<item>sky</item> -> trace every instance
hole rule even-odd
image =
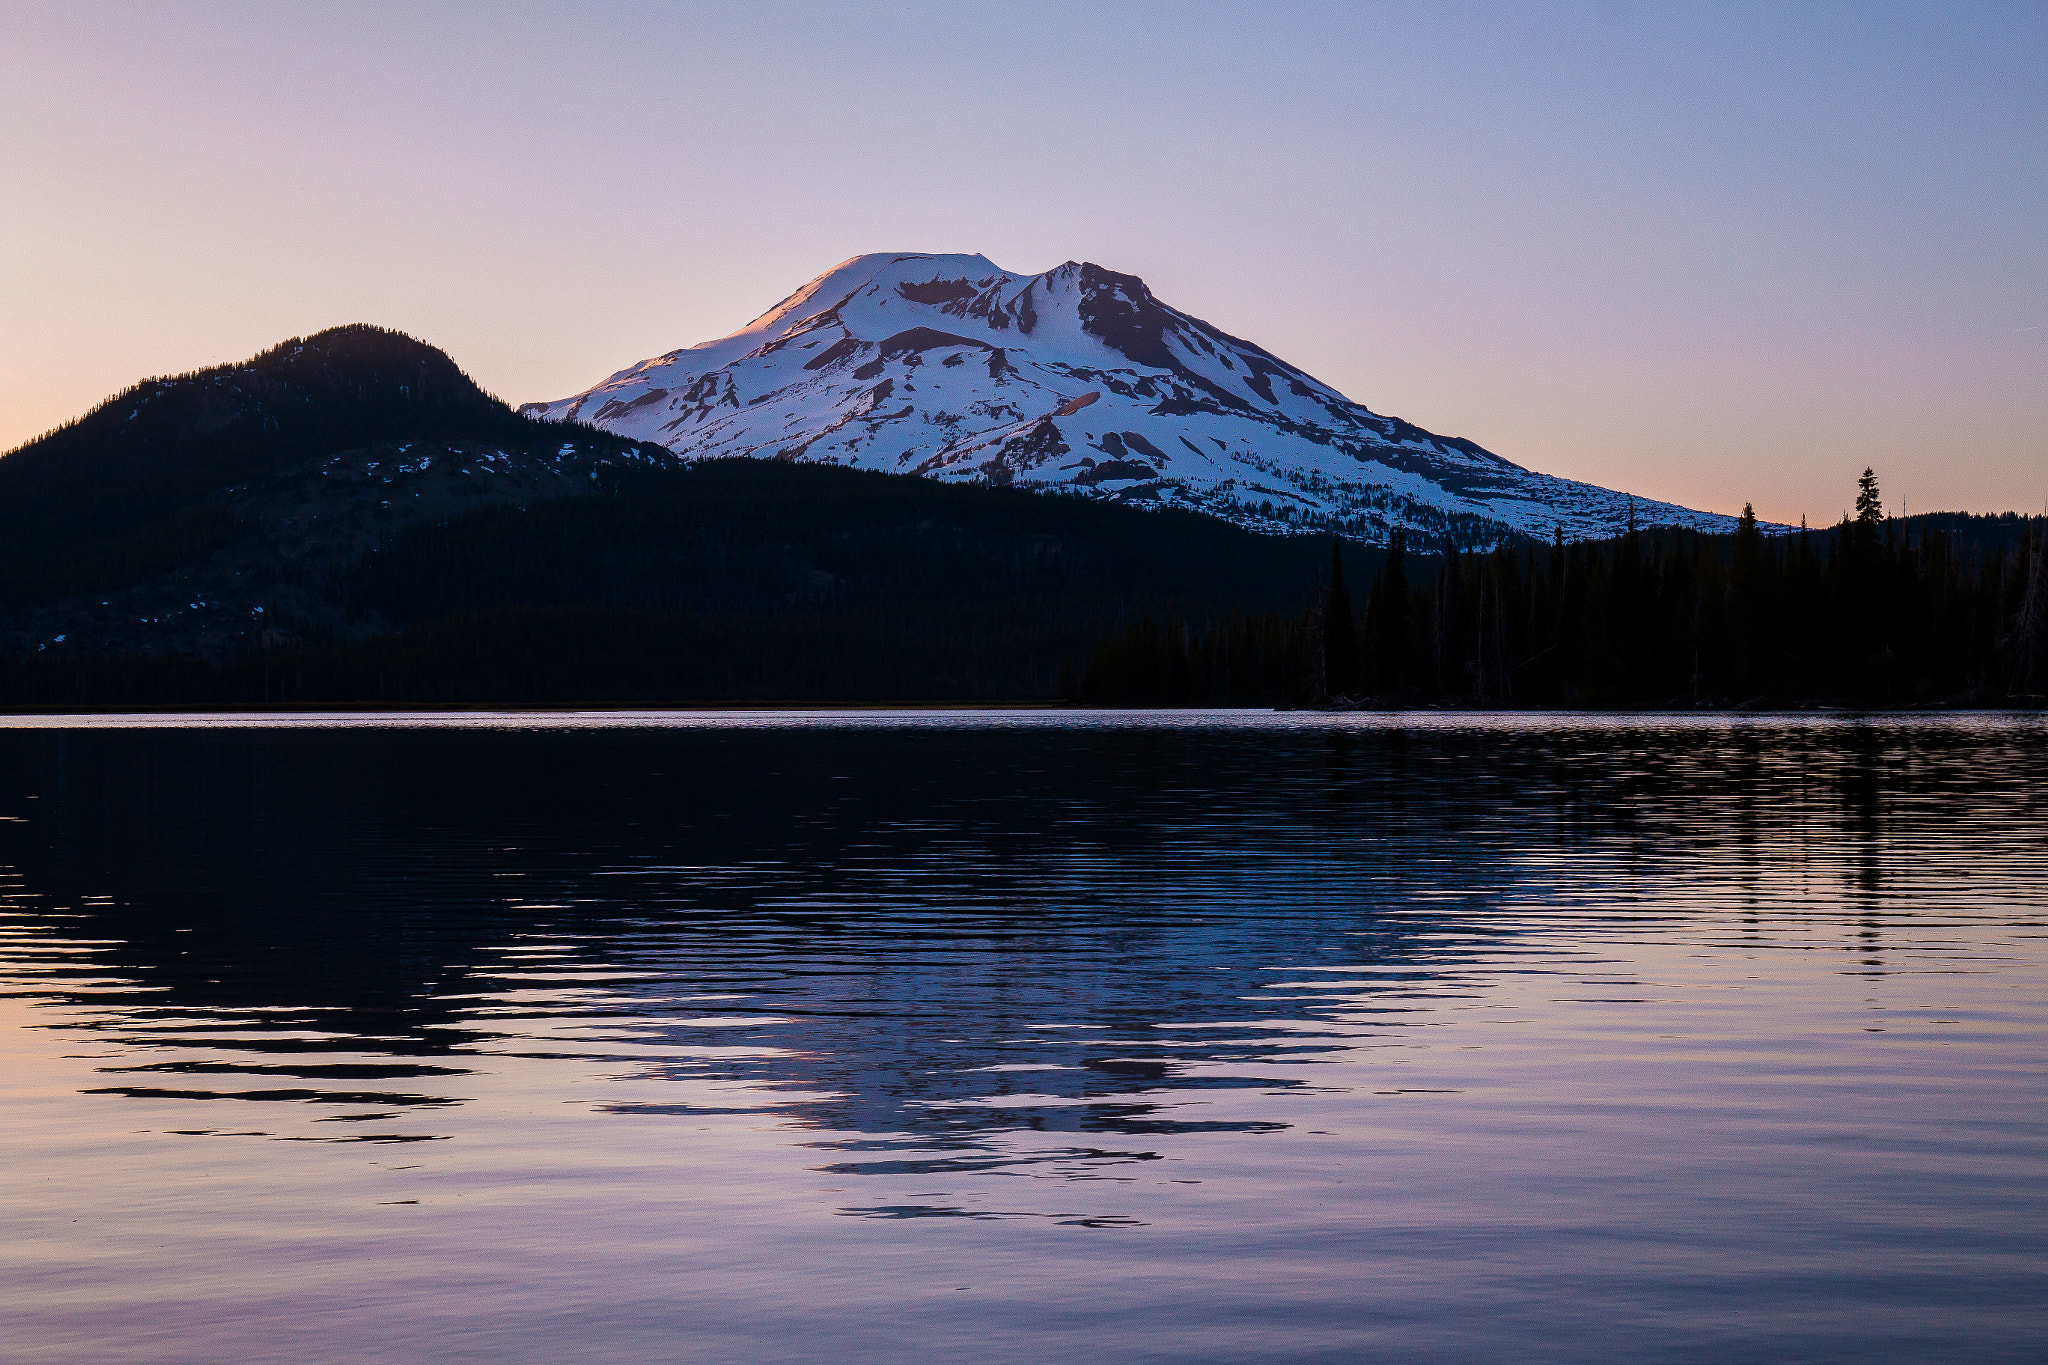
[[[1831,522],[1852,502],[1857,472],[1875,466],[1892,512],[2048,508],[2048,4],[1694,4],[1569,0],[1546,4],[548,4],[0,4],[0,448],[12,448],[142,378],[240,359],[289,337],[356,320],[402,329],[445,349],[486,388],[514,403],[567,396],[644,357],[729,333],[841,259],[871,251],[977,252],[1020,274],[1079,259],[1143,277],[1161,300],[1262,345],[1369,406],[1540,470],[1704,509]]]

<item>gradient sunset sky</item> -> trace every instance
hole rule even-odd
[[[563,397],[636,360],[733,330],[836,261],[871,250],[978,252],[1019,273],[1082,258],[1144,277],[1162,299],[1278,353],[1368,405],[1534,468],[1702,508],[1833,521],[1864,464],[1877,466],[1892,510],[2041,510],[2048,501],[2048,5],[1672,5],[1606,0],[1540,5],[1068,4],[6,4],[0,219],[0,447],[17,445],[142,377],[239,359],[291,336],[354,320],[401,328],[446,349],[487,388],[513,402]]]

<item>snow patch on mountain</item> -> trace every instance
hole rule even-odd
[[[1379,415],[1261,348],[1159,302],[1140,279],[1076,261],[1031,277],[1011,274],[979,255],[882,253],[854,257],[815,279],[734,334],[639,362],[573,397],[521,407],[531,417],[581,421],[697,459],[742,456],[803,460],[1203,511],[1260,531],[1332,530],[1380,543],[1397,527],[1470,545],[1513,531],[1539,536],[1602,537],[1637,522],[1725,531],[1734,520],[1529,471],[1462,439],[1438,437],[1399,419]]]

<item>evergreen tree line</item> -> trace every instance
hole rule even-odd
[[[2048,689],[2048,520],[1939,517],[1886,519],[1874,473],[1864,471],[1854,513],[1826,533],[1765,534],[1749,507],[1730,536],[1632,529],[1614,540],[1444,551],[1432,572],[1410,576],[1411,555],[1398,533],[1361,606],[1353,601],[1335,547],[1326,586],[1298,616],[1139,621],[1094,649],[1076,692],[1089,703],[1132,705],[1442,704],[1514,707],[1677,707],[1815,703],[2040,706]]]
[[[714,460],[683,470],[617,470],[595,494],[488,508],[401,531],[323,590],[366,635],[340,639],[273,609],[233,658],[93,657],[57,650],[0,661],[0,708],[29,711],[262,706],[659,706],[714,702],[1049,701],[1076,693],[1078,668],[1096,641],[1131,619],[1210,619],[1235,612],[1286,612],[1322,574],[1326,545],[1308,538],[1260,536],[1206,516],[825,466],[758,460]],[[1355,574],[1376,568],[1378,552],[1346,547]]]
[[[1463,705],[1509,707],[1649,707],[1799,703],[2037,705],[2048,688],[2048,522],[2018,518],[1886,517],[1869,475],[1855,513],[1830,531],[1767,535],[1748,512],[1732,536],[1634,530],[1612,540],[1437,551],[1255,536],[1210,519],[818,467],[723,460],[693,471],[625,476],[605,494],[481,512],[402,533],[335,587],[386,633],[266,650],[258,639],[232,660],[38,655],[0,661],[0,708],[31,711],[244,706],[658,706],[713,702],[1083,701],[1107,705]]]
[[[1103,628],[1100,615],[1066,621],[1016,604],[824,613],[712,614],[586,606],[454,615],[367,640],[213,663],[187,658],[0,659],[0,709],[33,712],[184,709],[411,707],[664,707],[711,703],[861,704],[1049,700],[1072,690],[1071,662]]]

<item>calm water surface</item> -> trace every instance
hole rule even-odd
[[[2041,1360],[2048,1347],[2048,724],[2029,716],[1744,718],[931,713],[12,721],[0,723],[0,1027],[5,1051],[3,1348],[22,1361]]]

